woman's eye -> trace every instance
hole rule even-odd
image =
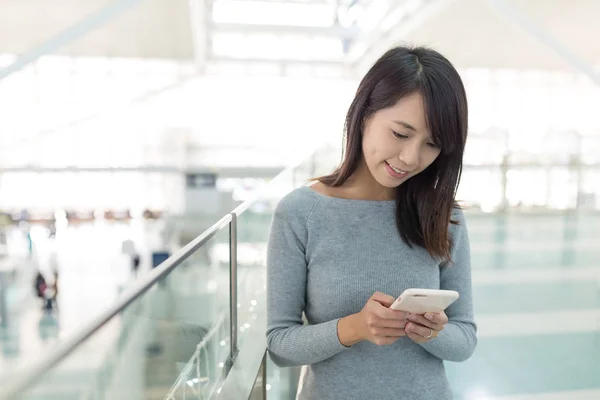
[[[405,139],[409,137],[407,136],[394,131],[392,131],[395,137]]]
[[[439,146],[433,143],[428,143],[427,145],[431,148],[435,149],[439,149]]]

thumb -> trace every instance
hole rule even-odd
[[[371,299],[379,303],[383,306],[387,308],[388,308],[392,305],[395,300],[395,298],[389,295],[379,292],[375,292],[371,298]]]

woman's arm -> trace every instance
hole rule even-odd
[[[459,291],[460,298],[445,311],[449,321],[438,337],[420,345],[426,350],[433,355],[444,360],[460,362],[470,358],[477,344],[476,329],[473,310],[469,238],[463,211],[457,209],[452,217],[459,221],[459,225],[452,225],[451,230],[453,242],[451,252],[453,263],[445,263],[440,266],[440,289]]]
[[[296,200],[294,191],[279,202],[274,214],[268,242],[267,257],[267,308],[268,316],[267,339],[268,347],[271,358],[279,366],[295,366],[313,364],[329,358],[347,348],[340,343],[337,331],[338,319],[319,324],[304,326],[302,316],[306,303],[307,262],[305,254],[305,247],[307,240],[307,221],[315,202]]]

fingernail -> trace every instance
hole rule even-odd
[[[426,313],[425,316],[428,320],[432,320],[433,318],[433,314],[429,313]]]

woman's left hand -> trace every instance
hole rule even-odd
[[[409,322],[406,324],[405,331],[408,337],[415,342],[420,343],[425,343],[437,337],[439,332],[443,330],[448,321],[446,314],[443,311],[439,313],[427,313],[424,315],[410,313],[408,317]]]

